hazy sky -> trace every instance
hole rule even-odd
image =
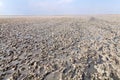
[[[0,0],[0,15],[68,15],[66,14],[71,15],[73,15],[78,14],[76,15],[83,14],[120,14],[120,0]]]

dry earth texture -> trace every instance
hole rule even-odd
[[[41,16],[42,17],[28,16],[29,17],[21,16],[0,16],[0,80],[120,80],[120,15],[101,15],[97,16],[49,16],[45,17]]]

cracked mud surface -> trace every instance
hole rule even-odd
[[[80,16],[76,17],[72,16],[50,17],[28,17],[0,18],[0,80],[55,80],[120,80],[120,15],[114,16],[116,15],[109,15],[105,16],[92,16],[94,17],[86,16]]]

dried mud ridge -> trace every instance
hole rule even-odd
[[[10,18],[4,19],[0,19],[0,80],[55,80],[120,80],[120,22],[117,22],[117,20],[120,20],[120,17],[116,17],[116,22],[109,19],[97,17],[49,17],[43,18],[45,17],[40,17],[38,18],[16,18],[8,19]]]

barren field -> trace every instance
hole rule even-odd
[[[92,16],[40,16],[14,16],[10,17],[0,16],[0,80],[120,80],[120,15],[96,15]]]

